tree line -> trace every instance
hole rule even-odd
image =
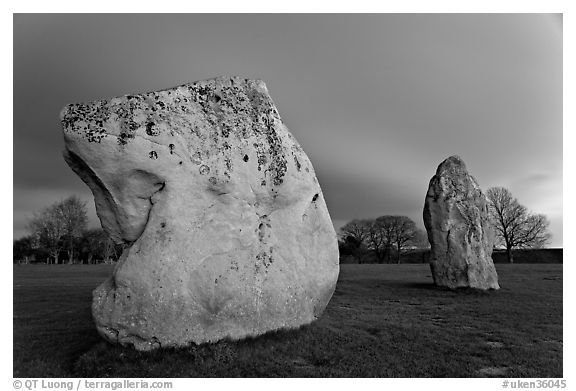
[[[123,246],[113,242],[101,228],[87,229],[87,215],[86,204],[76,196],[71,196],[44,209],[34,215],[27,225],[28,235],[13,242],[13,263],[45,262],[53,264],[66,263],[96,263],[117,261],[123,250]],[[422,230],[407,216],[387,215],[372,219],[354,219],[340,228],[339,247],[340,255],[353,257],[359,263],[371,262],[375,259],[377,263],[400,263],[403,254],[413,251],[421,251],[429,248],[426,233]],[[548,230],[549,222],[545,215],[532,213],[516,199],[508,189],[501,187],[492,187],[487,192],[491,220],[495,229],[496,237],[495,248],[502,248],[506,250],[508,261],[513,264],[513,249],[541,248],[550,242],[551,235]]]
[[[356,219],[349,222],[340,228],[339,247],[341,256],[351,256],[359,263],[366,263],[374,260],[378,263],[401,263],[401,255],[410,251],[427,250],[429,246],[426,233],[417,227],[415,223],[407,216],[394,216],[388,215],[372,219]],[[545,215],[532,213],[515,198],[509,190],[503,187],[494,187],[489,189],[486,194],[489,204],[490,219],[495,231],[496,238],[495,249],[505,249],[509,264],[514,262],[513,249],[525,249],[542,248],[550,242],[551,236],[548,229],[549,222]]]
[[[375,258],[378,263],[400,263],[402,254],[412,250],[427,248],[428,243],[424,232],[416,226],[413,220],[406,216],[387,215],[372,219],[353,220],[341,227],[339,245],[340,254],[352,256],[359,263],[364,263],[371,258]]]
[[[34,214],[28,223],[27,228],[29,235],[13,241],[13,263],[20,263],[41,262],[51,264],[58,264],[65,263],[69,264],[82,263],[88,264],[117,261],[124,247],[113,242],[101,228],[87,229],[87,215],[86,204],[76,196],[71,196],[44,209]]]

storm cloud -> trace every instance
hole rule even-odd
[[[423,227],[421,214],[428,181],[441,161],[454,153],[462,157],[482,188],[505,185],[530,210],[550,217],[554,247],[562,245],[562,16],[549,14],[266,14],[100,15],[16,14],[14,18],[14,239],[26,234],[26,223],[33,212],[75,193],[89,203],[91,225],[98,224],[90,191],[66,165],[62,157],[63,143],[58,113],[65,104],[155,90],[221,75],[233,75],[264,79],[284,121],[312,160],[336,228],[353,218],[375,217],[386,214],[406,214]]]

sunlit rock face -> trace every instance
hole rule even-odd
[[[134,346],[140,350],[254,336],[280,328],[294,328],[318,318],[331,298],[339,272],[337,239],[316,175],[309,159],[282,121],[263,81],[234,77],[220,77],[164,90],[66,106],[61,113],[66,149],[64,155],[68,164],[88,185],[94,194],[97,212],[104,229],[115,241],[127,245],[111,277],[94,291],[92,310],[99,333],[111,342]]]
[[[482,289],[499,289],[497,274],[491,257],[495,236],[489,217],[488,201],[473,177],[468,174],[464,162],[457,156],[451,156],[438,166],[435,176],[431,179],[425,201],[423,216],[431,248],[430,264],[435,285],[452,288],[467,287]]]

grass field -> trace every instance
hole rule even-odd
[[[409,265],[342,265],[336,292],[322,317],[314,323],[296,330],[273,332],[257,338],[237,342],[225,341],[212,344],[144,353],[107,344],[101,340],[94,328],[90,313],[91,291],[113,271],[111,265],[23,265],[14,267],[14,377],[360,377],[562,377],[562,264],[531,264],[497,265],[501,289],[495,293],[464,290],[453,291],[434,288],[427,264]]]

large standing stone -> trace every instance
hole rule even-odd
[[[88,185],[94,194],[97,212],[103,227],[115,241],[127,245],[111,277],[95,290],[92,311],[99,333],[111,342],[132,344],[139,350],[253,336],[275,329],[299,327],[319,317],[333,294],[339,270],[337,239],[312,163],[282,121],[263,81],[233,77],[220,77],[160,91],[126,96],[83,104],[69,104],[61,113],[66,149],[64,154],[68,164]]]
[[[473,177],[468,174],[464,163],[457,155],[448,158],[439,165],[435,175],[431,179],[425,201],[423,216],[431,248],[430,265],[435,285],[452,288],[467,287],[482,289],[499,289],[497,274],[491,256],[495,237],[493,228],[489,219],[488,201]]]

